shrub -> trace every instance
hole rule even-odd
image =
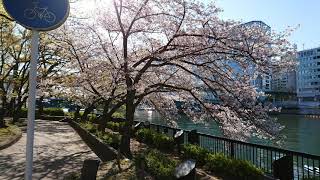
[[[93,134],[103,142],[117,149],[121,141],[121,135],[113,133],[108,132],[104,132],[98,131],[97,125],[90,122],[86,122],[84,123],[80,123],[80,126],[85,129],[89,132]]]
[[[174,174],[175,168],[177,165],[177,161],[171,159],[164,154],[156,150],[151,150],[147,152],[142,154],[141,154],[135,158],[135,162],[137,166],[141,168],[141,167],[146,169],[147,171],[158,179],[160,180],[165,179],[169,180],[170,179],[174,179]]]
[[[97,133],[95,135],[100,139],[106,144],[107,144],[115,148],[116,149],[118,148],[121,141],[121,135],[117,134],[109,133],[108,132],[102,133],[104,132],[97,131]]]
[[[211,171],[216,172],[214,173],[219,174],[224,175],[222,174],[227,173],[226,171],[230,170],[225,168],[230,168],[228,167],[232,166],[232,163],[230,158],[228,158],[222,154],[213,154],[211,153],[207,155],[206,162],[206,168]]]
[[[64,113],[62,109],[60,108],[44,108],[43,110],[43,114],[49,116],[64,116]]]
[[[174,139],[170,137],[160,133],[155,133],[153,137],[154,137],[153,141],[153,145],[159,149],[164,150],[173,151],[174,145]]]
[[[189,144],[187,144],[182,147],[183,152],[183,157],[187,159],[195,159],[197,163],[197,165],[199,165],[201,166],[205,164],[207,156],[209,152],[209,151],[205,149],[200,147],[200,146]]]
[[[143,142],[149,145],[152,145],[153,143],[154,136],[155,132],[153,130],[149,129],[139,129],[136,133],[136,137],[138,140],[139,141]]]
[[[239,177],[242,179],[262,179],[264,173],[261,169],[257,168],[251,163],[247,161],[241,160],[232,159],[232,165],[236,168],[233,168],[233,170],[232,175],[233,173],[235,177]]]
[[[88,120],[91,122],[97,122],[97,116],[94,114],[88,114]]]
[[[191,159],[195,159],[198,165],[203,166],[201,165],[205,165],[205,168],[219,175],[238,179],[250,179],[248,180],[262,179],[263,171],[260,169],[255,167],[254,165],[247,161],[234,159],[231,158],[219,153],[215,154],[211,153],[207,150],[198,146],[199,145],[197,145],[188,144],[183,146],[182,151],[183,149],[183,157],[186,158]]]
[[[112,114],[112,117],[117,118],[125,118],[126,106],[124,105],[120,107],[116,112]]]
[[[65,116],[67,116],[72,119],[74,118],[74,112],[67,112],[66,111]]]
[[[172,151],[174,147],[174,142],[173,138],[168,136],[161,133],[159,133],[151,129],[141,129],[136,132],[136,137],[138,140],[139,141],[143,142],[151,146],[153,146],[159,149],[163,150],[167,150]]]
[[[87,130],[89,132],[95,134],[97,133],[97,126],[94,124],[90,122],[86,122],[84,123],[80,123],[80,126]]]
[[[254,165],[247,161],[235,159],[232,159],[223,155],[224,154],[208,154],[206,161],[206,167],[211,171],[219,175],[229,177],[233,177],[239,179],[243,179],[256,180],[263,179],[263,171],[260,169],[255,167]]]
[[[119,122],[121,123],[115,122],[107,122],[107,128],[111,129],[112,130],[117,132],[121,131],[124,127],[125,126],[125,122]]]

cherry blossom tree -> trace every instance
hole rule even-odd
[[[100,47],[100,41],[92,30],[86,26],[71,23],[71,24],[64,26],[64,31],[56,32],[52,34],[59,42],[60,46],[64,48],[65,54],[65,58],[70,59],[63,71],[59,83],[59,95],[69,99],[85,109],[84,113],[81,118],[83,121],[87,119],[87,115],[97,106],[102,106],[103,110],[103,114],[101,118],[100,129],[105,129],[106,124],[106,120],[110,120],[113,113],[124,104],[123,99],[126,94],[122,91],[125,89],[121,73],[111,66],[107,58],[100,52],[104,51]],[[82,38],[86,35],[86,39]]]
[[[225,135],[233,138],[244,139],[256,134],[268,138],[275,137],[282,127],[266,114],[270,109],[270,107],[257,101],[258,93],[250,84],[251,66],[257,72],[264,72],[273,67],[281,67],[291,65],[291,59],[278,58],[294,53],[286,37],[287,33],[278,34],[273,32],[267,32],[263,28],[252,26],[244,26],[239,22],[221,20],[218,16],[220,10],[213,2],[207,5],[194,1],[175,0],[171,1],[163,0],[146,0],[132,1],[113,0],[113,7],[101,7],[101,15],[97,21],[95,31],[101,41],[101,47],[109,62],[117,72],[121,72],[125,80],[126,90],[126,97],[125,102],[126,108],[127,132],[122,138],[122,149],[124,153],[130,154],[130,128],[133,124],[135,110],[141,101],[147,101],[151,103],[169,119],[174,120],[174,116],[177,112],[175,101],[184,101],[184,112],[193,119],[199,121],[209,118],[218,122]],[[212,93],[221,101],[217,104],[208,103],[204,100],[203,93],[208,91]],[[234,63],[239,71],[235,71]]]
[[[175,102],[183,102],[182,111],[194,121],[216,121],[226,136],[242,140],[252,136],[258,136],[264,138],[276,138],[282,126],[268,116],[268,112],[272,110],[270,105],[258,102],[259,94],[250,82],[255,74],[268,72],[272,68],[284,68],[294,64],[291,58],[285,58],[294,55],[293,49],[286,39],[288,32],[280,33],[270,32],[258,26],[246,26],[240,22],[222,20],[218,16],[220,9],[216,7],[214,3],[206,4],[191,0],[114,0],[111,6],[104,6],[102,2],[98,7],[98,14],[92,22],[82,22],[73,27],[76,31],[70,33],[68,38],[64,40],[73,59],[77,66],[72,65],[69,72],[77,72],[74,81],[78,84],[72,86],[85,93],[86,99],[101,99],[108,108],[104,114],[108,114],[122,105],[126,105],[126,126],[121,142],[121,150],[125,155],[130,155],[130,144],[131,128],[134,122],[134,114],[138,105],[142,103],[152,104],[168,121],[174,124],[178,111]],[[217,99],[218,103],[208,102],[204,96],[209,93]],[[110,111],[110,101],[115,104],[114,109]],[[76,70],[71,70],[76,66]]]

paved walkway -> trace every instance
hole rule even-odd
[[[67,123],[47,121],[37,120],[36,123],[35,142],[34,153],[34,170],[33,179],[37,180],[40,179],[62,179],[67,174],[71,172],[79,172],[82,167],[83,160],[89,158],[97,158],[95,154],[90,149],[81,139],[78,135]],[[0,180],[16,180],[24,179],[25,157],[26,133],[24,132],[22,138],[17,143],[6,149],[0,151]]]

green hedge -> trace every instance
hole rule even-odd
[[[146,152],[141,154],[140,154],[135,158],[135,162],[137,166],[143,169],[144,169],[151,174],[157,179],[161,180],[165,179],[168,180],[175,179],[174,176],[174,172],[176,167],[178,163],[177,161],[160,152],[157,150],[150,150]]]
[[[161,133],[159,133],[151,129],[141,129],[136,132],[136,137],[138,141],[143,142],[158,149],[169,151],[173,151],[174,149],[174,140],[173,138],[168,136]]]
[[[261,169],[257,168],[251,163],[247,161],[235,159],[226,156],[222,154],[215,154],[211,153],[207,150],[196,145],[187,144],[183,146],[182,151],[183,149],[183,157],[187,159],[195,159],[198,166],[204,166],[208,170],[213,172],[218,175],[229,178],[234,178],[242,180],[243,179],[256,180],[263,179],[263,172]]]
[[[50,116],[63,116],[65,115],[62,109],[60,108],[44,108],[43,111],[43,115]],[[28,113],[28,109],[26,108],[22,108],[20,113],[20,117],[22,117],[26,118]],[[36,110],[36,117],[39,113],[39,110]]]
[[[44,108],[43,110],[43,114],[49,116],[64,116],[64,113],[62,109],[60,108]]]

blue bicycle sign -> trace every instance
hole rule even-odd
[[[43,20],[48,23],[52,23],[55,22],[56,18],[55,14],[49,11],[48,8],[49,7],[40,7],[38,6],[39,2],[33,2],[34,6],[35,7],[28,9],[30,8],[26,9],[25,8],[24,15],[27,19],[33,19],[40,18],[38,19]]]
[[[3,0],[3,5],[5,9],[12,18],[21,25],[29,29],[41,31],[45,31],[54,29],[62,25],[67,18],[69,14],[69,0]]]

